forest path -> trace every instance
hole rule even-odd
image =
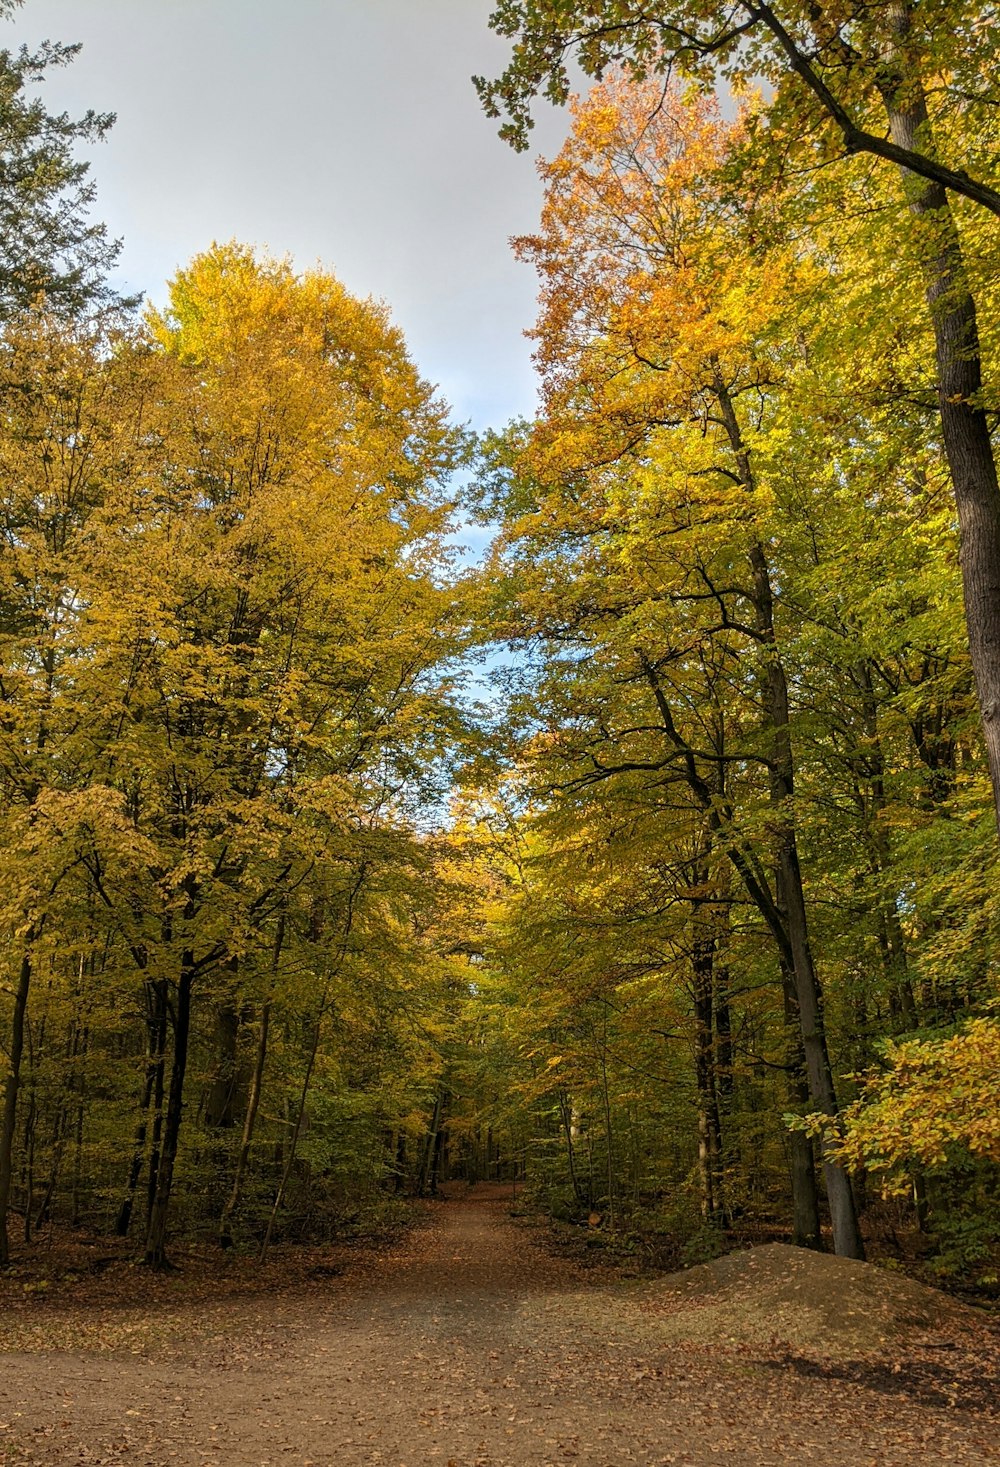
[[[761,1467],[823,1462],[828,1467],[908,1467],[917,1463],[1000,1463],[998,1421],[882,1384],[767,1363],[748,1355],[664,1344],[643,1304],[644,1287],[594,1281],[567,1260],[555,1258],[507,1215],[507,1202],[472,1199],[428,1208],[429,1218],[371,1274],[332,1279],[323,1291],[185,1306],[169,1315],[165,1339],[145,1336],[141,1354],[53,1350],[6,1356],[0,1368],[0,1459],[12,1463],[125,1463],[145,1467],[211,1463],[234,1467],[335,1467],[624,1467],[628,1464]]]

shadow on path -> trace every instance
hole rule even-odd
[[[143,1356],[81,1352],[23,1354],[5,1358],[0,1393],[2,1460],[11,1463],[125,1463],[138,1467],[216,1463],[229,1467],[563,1467],[716,1466],[725,1460],[740,1467],[914,1467],[918,1463],[1000,1463],[997,1420],[963,1407],[888,1395],[874,1376],[804,1369],[799,1361],[766,1366],[749,1355],[665,1344],[627,1286],[595,1282],[546,1250],[509,1216],[509,1187],[425,1205],[425,1220],[373,1275],[334,1278],[321,1293],[230,1302],[197,1321],[182,1352],[150,1347]]]

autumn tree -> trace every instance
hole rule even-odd
[[[744,403],[773,392],[783,370],[766,339],[774,302],[794,264],[789,258],[756,270],[725,227],[723,202],[706,198],[703,181],[718,171],[723,132],[716,118],[670,98],[659,127],[642,129],[650,94],[624,88],[597,92],[578,113],[573,139],[548,172],[549,190],[541,235],[521,247],[537,261],[545,281],[539,355],[547,386],[547,423],[539,435],[541,477],[551,483],[561,471],[591,476],[599,520],[603,496],[615,503],[614,465],[639,460],[652,514],[647,533],[664,547],[643,573],[649,589],[618,608],[619,627],[603,634],[646,689],[652,720],[638,708],[630,721],[645,741],[658,723],[664,746],[661,756],[619,754],[595,762],[591,778],[635,768],[677,768],[717,847],[729,857],[772,935],[792,986],[813,1102],[832,1115],[837,1106],[823,1026],[821,999],[809,934],[794,818],[794,763],[786,666],[776,626],[775,595],[763,517],[767,513]],[[719,657],[760,656],[756,678],[763,740],[757,752],[730,747],[725,715],[700,737],[684,726],[678,708],[677,678],[706,660],[705,640],[714,636],[728,648]],[[755,757],[768,774],[775,870],[770,877],[752,848],[726,833],[732,816],[726,769]],[[861,1252],[847,1177],[831,1158],[826,1168],[838,1249],[852,1256]],[[666,486],[678,471],[687,478],[675,510]],[[603,535],[597,522],[589,555],[602,556]],[[719,535],[724,524],[736,529],[735,543]],[[702,606],[720,619],[716,628],[701,615]],[[685,604],[695,612],[688,628],[681,617]],[[707,694],[704,715],[719,698]],[[699,475],[705,492],[691,493]]]
[[[401,955],[422,863],[412,822],[424,798],[436,796],[458,724],[447,667],[460,645],[460,614],[443,547],[449,512],[442,485],[461,443],[380,306],[353,300],[336,281],[225,246],[198,259],[174,281],[169,306],[132,339],[81,346],[79,372],[108,416],[98,420],[83,406],[54,323],[33,369],[37,385],[54,383],[10,447],[22,456],[9,481],[8,774],[24,783],[22,830],[12,830],[10,927],[30,957],[77,912],[86,913],[106,984],[117,972],[146,1026],[119,1226],[128,1228],[143,1168],[147,1178],[146,1259],[162,1267],[189,1090],[192,1045],[209,1047],[204,1123],[215,1165],[229,1167],[225,1134],[243,1124],[231,1215],[243,1188],[268,1053],[269,1017],[308,1034],[305,1071],[287,1073],[293,1119],[278,1204],[288,1187],[311,1087],[325,1068],[333,1004],[348,1010],[350,983],[372,983],[374,954],[397,932],[398,983],[416,959]],[[76,803],[58,805],[60,840],[47,839],[29,893],[29,833],[65,785]],[[246,1043],[257,1024],[256,1100],[240,1114]],[[80,515],[65,513],[70,489],[80,497]]]
[[[92,647],[81,627],[84,590],[82,543],[99,517],[106,491],[123,476],[128,478],[145,456],[138,442],[142,400],[121,364],[127,336],[87,324],[74,326],[48,314],[24,317],[6,330],[2,350],[4,429],[0,437],[3,551],[0,557],[0,689],[0,777],[4,786],[7,949],[14,955],[14,1000],[0,1149],[0,1239],[4,1242],[26,1021],[37,943],[49,948],[55,915],[80,869],[73,833],[81,825],[116,823],[115,803],[106,790],[91,791],[104,694],[95,683]]]
[[[665,941],[668,909],[724,912],[739,892],[772,945],[770,982],[784,998],[789,1044],[779,1056],[772,1027],[756,1052],[787,1075],[793,1107],[837,1111],[827,1028],[841,1048],[871,1001],[888,1003],[897,1030],[916,1023],[914,940],[901,921],[898,890],[907,879],[900,804],[915,790],[931,818],[955,795],[959,761],[965,761],[970,799],[982,794],[968,722],[969,669],[956,609],[952,529],[939,450],[920,392],[929,331],[907,289],[908,256],[875,281],[852,269],[860,249],[882,247],[886,218],[877,176],[835,195],[824,183],[744,197],[735,189],[729,161],[744,146],[741,125],[725,126],[707,103],[616,76],[574,107],[574,130],[560,157],[542,166],[547,196],[540,231],[518,245],[542,276],[542,313],[536,333],[544,394],[540,420],[495,446],[488,504],[501,519],[494,617],[533,657],[524,704],[530,754],[531,785],[567,844],[566,885],[573,863],[641,862],[630,890],[662,893],[651,928]],[[720,1006],[718,1035],[708,1021],[704,919],[696,919],[687,940],[697,1027],[720,1048],[729,1020]],[[826,1180],[845,1211],[834,1219],[839,1248],[857,1248],[846,1177],[828,1140]],[[818,1235],[807,1201],[811,1161],[793,1136],[799,1237]],[[712,940],[721,974],[717,997],[746,982],[720,931]],[[847,940],[811,895],[820,880],[854,930]],[[703,1126],[713,1130],[709,1070],[703,1065]],[[603,810],[596,849],[573,842]],[[626,941],[620,933],[606,959],[609,984]],[[646,904],[637,896],[631,917],[641,924]],[[823,227],[805,225],[822,201]],[[872,1057],[859,1038],[851,1057]],[[878,988],[864,976],[877,961]],[[677,871],[672,897],[662,877]]]
[[[490,19],[495,31],[516,41],[513,59],[500,80],[476,82],[489,115],[509,117],[502,131],[517,147],[525,147],[532,98],[540,92],[558,103],[568,99],[571,61],[595,78],[619,61],[631,77],[660,79],[677,71],[706,88],[722,80],[740,90],[750,78],[762,80],[771,93],[743,159],[743,173],[780,170],[796,161],[812,166],[864,154],[893,166],[913,223],[901,233],[914,249],[933,329],[939,413],[960,526],[966,622],[998,818],[1000,807],[1000,495],[988,419],[991,397],[984,389],[979,320],[956,206],[970,203],[996,216],[1000,211],[989,119],[995,105],[990,64],[997,42],[995,16],[981,5],[828,5],[739,3],[721,11],[700,1],[650,7],[619,0],[595,6],[569,6],[550,0],[503,0]]]

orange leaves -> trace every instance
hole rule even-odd
[[[624,465],[633,488],[646,469],[657,489],[646,510],[669,517],[675,509],[682,524],[741,516],[718,466],[730,457],[716,402],[720,379],[735,398],[749,393],[757,406],[783,378],[790,298],[813,291],[816,268],[785,245],[762,253],[754,242],[753,205],[734,202],[725,170],[731,151],[742,138],[742,124],[724,122],[714,101],[654,83],[635,84],[618,73],[573,106],[574,130],[557,159],[540,167],[547,190],[540,231],[515,243],[520,256],[534,264],[541,278],[541,315],[534,333],[545,407],[522,460],[523,468],[551,488],[547,509],[561,498],[577,521],[614,533],[636,516],[609,500]],[[573,482],[571,502],[562,487]]]

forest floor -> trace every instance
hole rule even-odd
[[[902,1311],[909,1327],[879,1336],[879,1349],[855,1351],[843,1330],[833,1355],[728,1329],[740,1311],[718,1293],[736,1287],[748,1300],[762,1285],[740,1265],[702,1274],[710,1330],[686,1332],[675,1323],[693,1290],[622,1278],[554,1254],[539,1231],[514,1221],[496,1189],[481,1188],[466,1197],[423,1207],[420,1224],[393,1248],[336,1253],[296,1281],[255,1286],[237,1268],[215,1288],[179,1273],[162,1279],[134,1270],[129,1291],[105,1279],[41,1290],[7,1281],[0,1344],[0,1461],[13,1464],[91,1464],[358,1467],[622,1467],[628,1464],[763,1467],[823,1462],[828,1467],[912,1467],[919,1463],[1000,1464],[1000,1380],[995,1325],[946,1308],[937,1322]],[[766,1288],[786,1277],[780,1253],[762,1249]]]

